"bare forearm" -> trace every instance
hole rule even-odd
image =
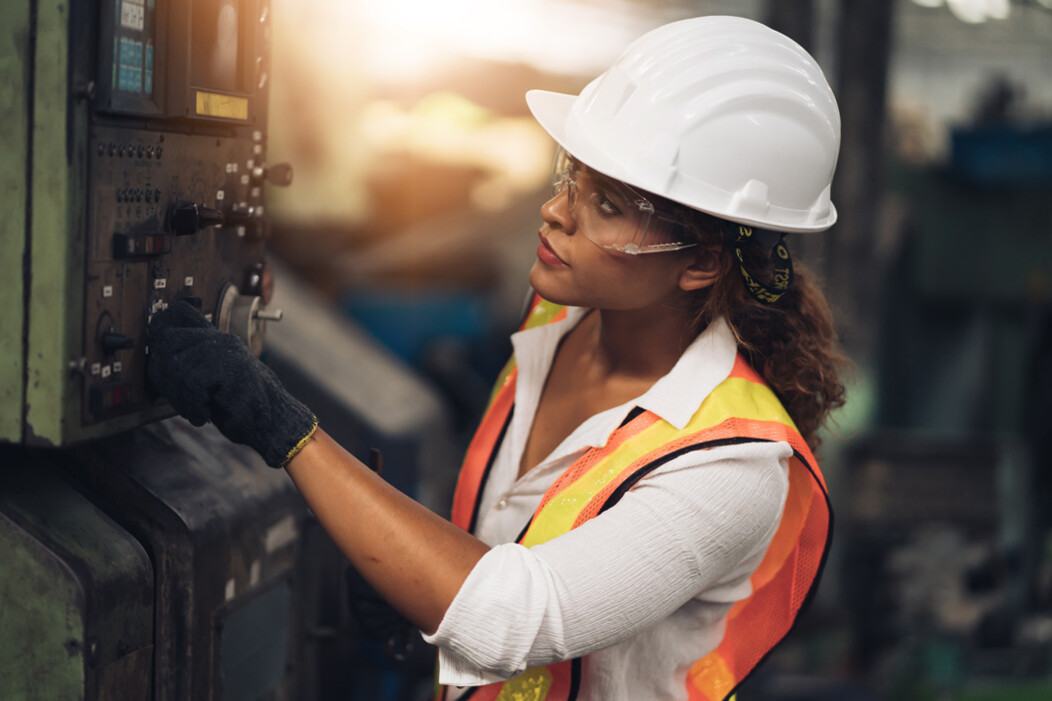
[[[487,552],[488,546],[392,487],[319,429],[314,437],[287,466],[287,471],[318,519],[351,563],[389,603],[425,632],[433,633],[475,563]]]

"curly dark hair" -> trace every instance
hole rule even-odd
[[[666,212],[672,207],[678,229],[718,256],[719,274],[716,283],[697,294],[695,316],[698,331],[713,319],[723,315],[736,336],[740,352],[779,397],[804,439],[813,450],[822,442],[817,432],[826,422],[831,412],[845,403],[845,389],[840,377],[850,365],[840,346],[827,300],[807,269],[797,262],[791,288],[772,304],[765,304],[750,294],[744,282],[733,246],[727,244],[726,234],[728,223],[716,217],[672,203],[662,203]],[[754,239],[741,248],[750,275],[770,284],[773,268],[769,249]]]

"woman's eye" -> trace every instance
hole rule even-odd
[[[606,216],[612,216],[619,215],[621,212],[618,206],[609,198],[601,192],[597,192],[594,196],[595,205],[599,212]]]

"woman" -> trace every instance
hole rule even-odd
[[[195,424],[211,420],[231,439],[254,446],[271,466],[284,466],[318,518],[363,578],[439,647],[439,679],[447,699],[725,699],[789,629],[817,582],[832,528],[825,489],[811,452],[826,414],[844,401],[828,305],[805,274],[794,272],[779,232],[820,232],[836,220],[828,195],[839,143],[839,117],[833,96],[814,60],[790,40],[751,20],[709,16],[666,25],[633,42],[615,65],[575,97],[535,91],[526,97],[535,116],[561,147],[555,194],[541,209],[540,245],[529,279],[537,294],[463,466],[450,523],[390,487],[318,429],[316,421],[237,340],[216,331],[187,305],[174,305],[151,323],[150,382]]]

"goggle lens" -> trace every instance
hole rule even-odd
[[[637,254],[679,250],[696,244],[679,241],[662,241],[662,233],[667,227],[659,225],[654,206],[649,199],[622,182],[603,176],[580,163],[560,149],[556,161],[553,183],[555,195],[567,194],[569,210],[575,221],[578,231],[590,241],[602,248],[632,255]]]

